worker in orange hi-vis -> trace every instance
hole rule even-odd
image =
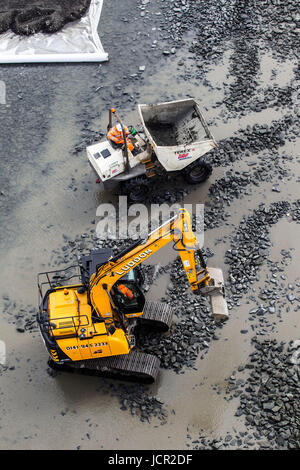
[[[120,145],[120,146],[124,144],[124,140],[122,130],[121,124],[117,123],[114,127],[111,128],[107,134],[107,138],[116,144],[116,145]],[[126,138],[127,146],[130,151],[133,151],[135,147],[134,146],[132,142],[128,137],[130,133],[127,127],[123,125]]]
[[[132,300],[134,298],[134,294],[133,293],[126,285],[122,284],[121,283],[118,287],[119,292],[121,293],[130,300]]]

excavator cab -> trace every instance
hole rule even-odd
[[[125,315],[126,317],[142,315],[145,302],[144,295],[142,291],[142,286],[144,279],[140,266],[138,266],[122,276],[119,281],[116,282],[110,293],[114,304],[121,315]],[[92,275],[96,274],[100,268],[112,258],[113,252],[110,248],[103,248],[98,250],[93,250],[90,255],[82,257],[82,278],[88,282]]]
[[[144,295],[136,281],[136,280],[127,279],[124,275],[120,280],[116,282],[112,289],[111,294],[114,302],[118,310],[119,311],[128,318],[134,314],[134,316],[142,315],[145,303],[145,299]]]

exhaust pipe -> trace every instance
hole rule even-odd
[[[114,108],[111,108],[109,111],[109,118],[108,131],[112,126],[112,117],[113,113],[114,115],[121,126],[124,143],[124,148],[123,155],[125,155],[125,169],[126,173],[130,173],[130,166],[129,161],[128,148],[127,143],[126,136],[123,124],[119,116]]]

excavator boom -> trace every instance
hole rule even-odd
[[[216,320],[225,320],[228,316],[228,312],[225,294],[223,275],[221,270],[214,268],[207,268],[201,251],[198,245],[196,237],[193,232],[190,215],[188,210],[181,208],[175,216],[150,233],[145,240],[139,240],[133,245],[108,261],[105,265],[101,266],[95,274],[91,277],[90,284],[90,295],[93,306],[97,310],[99,315],[104,316],[100,309],[108,311],[109,305],[103,306],[104,291],[109,292],[118,280],[137,266],[150,257],[170,242],[174,242],[174,249],[179,252],[184,270],[192,290],[196,294],[202,294],[210,297],[211,302],[212,314]],[[214,276],[210,275],[214,272]]]

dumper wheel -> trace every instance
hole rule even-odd
[[[203,182],[207,180],[211,174],[212,172],[212,166],[204,161],[198,160],[190,165],[184,169],[184,176],[187,182],[191,184],[198,184]]]
[[[143,176],[141,176],[122,182],[121,188],[122,194],[127,195],[129,202],[136,203],[145,201],[148,195],[149,191],[149,182],[147,178]]]

